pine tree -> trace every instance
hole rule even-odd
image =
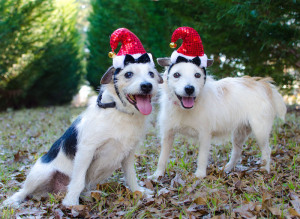
[[[167,12],[167,9],[163,7],[163,1],[142,1],[130,0],[125,3],[117,0],[103,1],[92,0],[92,12],[89,17],[90,25],[88,33],[88,47],[90,51],[87,66],[87,78],[91,85],[96,89],[99,87],[99,82],[101,77],[108,67],[112,65],[112,61],[107,55],[111,48],[109,43],[110,37],[114,30],[123,27],[127,28],[131,31],[136,34],[141,41],[146,51],[152,53],[154,59],[155,58],[165,56],[172,51],[168,46],[170,41],[172,32],[177,26],[173,24],[179,22],[179,18],[170,18]]]
[[[81,47],[79,43],[80,37],[76,29],[76,6],[72,0],[62,1],[36,0],[34,1],[10,0],[0,2],[0,69],[0,108],[11,107],[33,106],[55,104],[60,104],[68,102],[77,91],[83,73],[81,61]]]
[[[299,78],[300,57],[299,47],[300,31],[299,26],[300,8],[296,1],[276,0],[250,1],[225,1],[221,0],[205,1],[188,0],[184,1],[136,1],[131,0],[124,2],[115,0],[107,1],[100,1],[92,0],[92,7],[93,11],[90,16],[91,23],[88,38],[90,53],[88,60],[88,79],[95,88],[99,85],[100,77],[111,64],[111,60],[107,59],[107,54],[110,50],[109,43],[109,36],[116,28],[126,27],[135,33],[141,40],[146,50],[152,53],[156,58],[169,56],[172,52],[169,45],[172,33],[179,26],[190,26],[198,31],[203,42],[205,53],[214,58],[214,65],[207,70],[217,78],[245,75],[256,76],[271,76],[278,85],[291,85],[295,79]],[[295,70],[290,73],[288,69]]]

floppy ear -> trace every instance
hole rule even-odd
[[[207,67],[208,67],[212,66],[213,62],[213,59],[208,59],[207,62]]]
[[[161,75],[159,74],[161,73],[157,73],[158,77],[158,83],[161,84],[164,82],[164,81]]]
[[[112,66],[108,68],[108,69],[102,77],[100,81],[100,84],[109,84],[111,82],[113,74],[114,73],[116,69]]]
[[[163,67],[170,66],[171,64],[171,59],[168,57],[164,57],[166,58],[157,58],[157,61],[159,65]]]

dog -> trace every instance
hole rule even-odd
[[[158,122],[160,128],[161,142],[162,146],[157,169],[153,175],[148,178],[156,179],[164,174],[169,155],[173,144],[175,134],[179,133],[196,139],[200,146],[195,176],[199,178],[205,177],[211,143],[214,140],[224,141],[232,136],[232,143],[233,147],[230,160],[225,167],[226,172],[230,171],[240,159],[243,145],[250,133],[254,134],[262,153],[262,168],[270,172],[270,158],[271,150],[269,146],[269,136],[271,131],[274,118],[277,116],[284,120],[286,111],[286,107],[281,96],[273,84],[271,78],[248,77],[234,78],[229,77],[219,80],[215,80],[210,76],[206,75],[206,70],[188,61],[173,64],[169,58],[158,58],[158,64],[166,68],[163,77],[165,81],[161,88],[160,107]],[[207,67],[212,65],[213,60],[207,60]]]
[[[62,203],[66,206],[79,205],[79,197],[84,188],[89,188],[107,178],[118,168],[122,166],[125,176],[126,181],[131,191],[140,191],[147,194],[152,192],[140,186],[137,181],[134,165],[134,159],[135,149],[144,136],[147,117],[152,111],[151,99],[156,93],[158,88],[158,84],[163,82],[161,77],[153,65],[146,63],[130,63],[122,69],[118,68],[110,67],[101,79],[101,88],[98,100],[94,99],[88,107],[73,123],[62,136],[56,141],[45,155],[38,159],[28,175],[22,188],[16,193],[5,201],[3,205],[18,205],[29,195],[33,195],[40,192],[45,192],[62,191],[68,184],[67,193]],[[130,55],[126,55],[126,58],[133,59]]]

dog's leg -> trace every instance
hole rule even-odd
[[[246,140],[248,136],[251,132],[251,128],[248,126],[244,125],[237,128],[234,132],[232,138],[232,144],[233,148],[232,149],[230,161],[226,164],[224,171],[227,172],[231,171],[232,169],[240,159],[242,153],[242,149],[243,145]]]
[[[68,206],[78,205],[79,203],[79,198],[80,194],[84,188],[85,187],[85,183],[86,173],[92,161],[94,154],[95,149],[93,147],[80,145],[79,149],[76,153],[74,160],[74,165],[73,169],[70,183],[68,187],[68,191],[63,201],[63,205]]]
[[[51,176],[55,170],[49,163],[42,163],[40,159],[39,159],[32,168],[26,179],[22,188],[16,193],[11,197],[3,202],[4,207],[5,206],[17,206],[29,195],[33,193],[41,186],[43,186],[50,180]]]
[[[162,137],[162,146],[157,169],[154,174],[148,177],[150,179],[154,179],[152,180],[159,179],[157,178],[164,175],[164,174],[168,159],[169,159],[170,152],[172,148],[174,140],[175,133],[171,130],[168,130],[166,133],[165,131]]]
[[[256,138],[258,144],[261,150],[262,154],[261,162],[262,164],[262,169],[265,169],[269,174],[270,170],[271,150],[271,149],[269,145],[269,134],[271,130],[271,128],[259,129],[260,130],[256,129],[253,128],[253,132]]]
[[[142,187],[138,185],[136,174],[134,167],[135,150],[132,150],[128,156],[122,161],[122,166],[127,184],[132,192],[139,191],[143,193],[150,194],[154,193],[152,191]]]
[[[262,164],[262,169],[265,169],[269,174],[270,170],[271,149],[269,146],[269,136],[272,129],[272,128],[274,117],[270,114],[266,115],[265,115],[258,117],[258,116],[254,118],[249,120],[250,125],[253,133],[261,150],[262,154],[261,162]]]
[[[211,137],[210,133],[205,133],[207,134],[202,133],[204,134],[201,134],[201,137],[199,141],[200,142],[200,146],[199,151],[197,163],[197,169],[195,173],[195,176],[199,178],[202,178],[206,176],[206,170],[207,168],[209,155],[211,143]]]

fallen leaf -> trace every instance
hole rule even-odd
[[[296,217],[300,217],[300,215],[295,209],[289,208],[288,210],[291,215]]]
[[[256,204],[252,202],[249,203],[244,205],[243,205],[240,207],[233,210],[233,212],[238,213],[243,217],[250,218],[254,217],[254,215],[250,212],[253,211],[255,208]]]
[[[76,205],[72,206],[72,210],[73,209],[77,211],[81,211],[86,210],[84,209],[88,206],[84,205]]]
[[[54,213],[55,219],[62,219],[64,215],[63,211],[60,209],[55,209]]]
[[[171,192],[166,188],[162,188],[162,189],[158,191],[158,196],[163,195],[161,196],[165,196],[169,193]]]
[[[87,206],[88,205],[74,205],[76,206],[72,206],[71,209],[71,215],[74,217],[83,217],[85,218],[89,216],[89,210]]]
[[[145,198],[144,201],[144,205],[147,206],[151,205],[155,202],[154,198],[150,197],[152,198]]]
[[[154,190],[154,188],[151,180],[150,179],[146,179],[144,180],[145,186],[146,188],[152,190]]]
[[[193,202],[197,204],[198,205],[207,205],[207,202],[206,197],[197,197],[196,200],[195,198]]]
[[[300,215],[300,200],[298,199],[297,200],[293,200],[289,201],[291,202],[293,206],[295,211]]]
[[[91,193],[91,197],[95,199],[96,201],[100,201],[102,197],[101,193],[102,195],[102,192],[100,191],[94,191],[92,192]]]
[[[26,216],[24,215],[28,216],[31,215],[36,216],[40,216],[46,214],[44,213],[48,213],[44,210],[35,208],[27,208],[25,209],[17,210],[16,217],[18,218],[20,216]]]
[[[135,200],[140,199],[142,198],[143,194],[141,191],[136,191],[133,193],[133,197]]]
[[[29,152],[28,151],[24,151],[18,150],[19,151],[15,154],[14,155],[14,162],[20,162],[24,161],[24,160],[29,158],[28,155]]]
[[[171,187],[174,188],[178,188],[180,186],[184,186],[185,184],[185,182],[181,179],[179,174],[175,174],[177,175],[171,180]]]
[[[202,215],[208,214],[208,210],[209,211],[206,205],[198,205],[195,203],[194,203],[186,210],[189,212],[197,212],[201,214]]]
[[[269,206],[270,208],[271,206],[271,198],[272,198],[271,194],[267,193],[269,192],[265,192],[263,193],[262,202],[262,208],[267,210]]]
[[[268,207],[269,210],[273,215],[277,216],[281,216],[281,210],[277,208],[273,207]]]

